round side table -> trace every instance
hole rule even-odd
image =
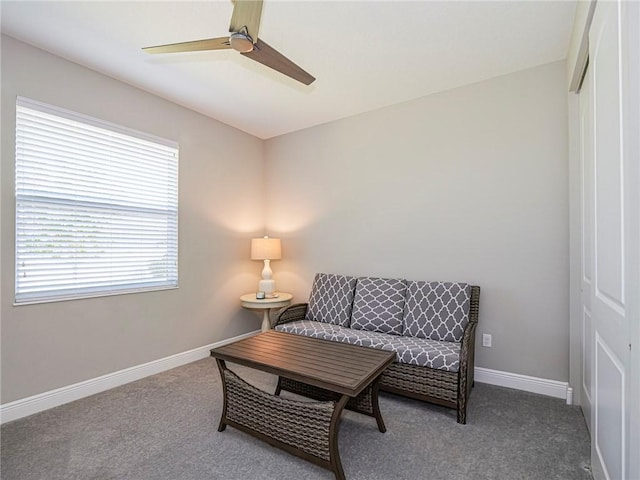
[[[263,316],[261,329],[263,332],[270,330],[271,326],[270,327],[269,311],[272,309],[288,306],[291,302],[292,294],[280,292],[276,292],[278,296],[274,298],[256,299],[256,293],[251,293],[245,294],[240,297],[242,307],[254,310],[263,310]]]

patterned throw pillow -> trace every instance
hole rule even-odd
[[[354,329],[401,335],[403,331],[403,312],[405,303],[406,283],[401,279],[388,279],[364,277],[357,281],[351,325]]]
[[[471,287],[465,283],[437,282],[408,282],[406,301],[404,313],[404,335],[434,340],[453,342],[461,342],[464,332],[469,320],[470,298]]]
[[[349,327],[352,310],[354,294],[356,283],[356,278],[347,276],[331,274],[318,273],[314,280],[305,319],[310,320],[333,324],[345,327]]]

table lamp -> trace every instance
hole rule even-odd
[[[270,260],[274,260],[281,259],[281,244],[280,239],[265,237],[261,238],[255,238],[251,240],[251,260],[264,260],[264,267],[262,271],[262,278],[259,282],[258,287],[258,291],[265,292],[266,298],[275,298],[275,282],[272,278],[272,271],[270,267]]]

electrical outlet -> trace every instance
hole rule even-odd
[[[482,339],[482,346],[485,347],[492,347],[492,335],[490,334],[483,334]]]

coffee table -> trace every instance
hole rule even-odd
[[[218,431],[222,432],[228,425],[250,434],[272,445],[333,471],[337,479],[345,479],[338,449],[338,426],[344,407],[374,417],[381,432],[386,430],[378,405],[378,390],[380,375],[395,358],[395,353],[280,332],[269,331],[211,350],[211,356],[215,358],[222,378],[224,404]],[[233,362],[280,376],[274,395],[267,393],[249,384],[227,368],[225,361]],[[280,397],[279,392],[287,386],[288,381],[308,386],[308,395],[321,401],[303,401]]]

